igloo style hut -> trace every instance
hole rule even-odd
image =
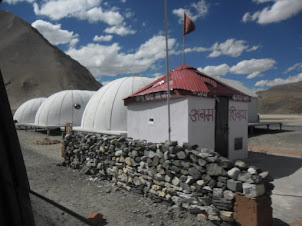
[[[73,126],[79,126],[81,122],[82,115],[87,104],[90,99],[95,92],[96,91],[76,90],[65,90],[56,93],[47,98],[38,110],[35,119],[35,125],[38,127],[52,128],[56,128],[65,127],[67,123],[72,123]]]
[[[84,111],[82,119],[81,126],[78,130],[94,132],[102,133],[115,134],[127,134],[127,109],[124,105],[123,99],[154,81],[154,79],[150,78],[143,77],[137,76],[131,76],[118,79],[111,82],[100,88],[95,95],[91,98]]]
[[[209,148],[230,159],[247,158],[248,120],[248,104],[250,100],[249,96],[199,71],[192,67],[186,65],[182,65],[170,72],[170,97],[171,140],[176,141],[180,144],[187,143],[191,145],[197,144],[200,148]],[[127,106],[128,119],[127,122],[128,136],[134,139],[143,139],[154,143],[165,142],[168,138],[167,75],[166,75],[126,98],[124,101]]]
[[[16,125],[21,126],[27,126],[33,125],[35,121],[35,117],[37,112],[39,108],[42,104],[47,98],[43,97],[39,97],[41,98],[37,98],[31,99],[25,102],[21,105],[19,107],[16,111],[13,117],[13,118],[16,122]]]

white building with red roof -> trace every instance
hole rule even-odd
[[[230,159],[247,158],[248,121],[248,104],[250,101],[250,96],[234,88],[187,65],[182,65],[169,73],[170,79],[170,110],[171,132],[171,140],[176,141],[180,144],[184,143],[188,143],[192,145],[196,144],[201,148],[207,148],[212,149],[224,156]],[[124,99],[124,103],[127,107],[127,124],[128,136],[137,139],[142,139],[152,142],[163,142],[168,139],[167,76],[166,75]]]

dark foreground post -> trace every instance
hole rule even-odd
[[[25,225],[31,226],[35,225],[29,195],[29,184],[22,154],[11,112],[5,86],[3,80],[2,75],[0,70],[0,101],[1,105],[0,110],[0,179],[0,225]]]

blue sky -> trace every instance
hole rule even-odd
[[[186,50],[186,63],[212,76],[220,76],[239,81],[252,90],[266,89],[272,86],[293,82],[302,81],[302,0],[177,0],[167,0],[168,8],[169,48],[170,70],[182,64],[183,32],[183,11],[195,22],[196,30],[185,36]],[[165,44],[164,0],[117,0],[113,1],[99,0],[4,0],[0,8],[8,11],[23,19],[39,30],[41,34],[53,44],[88,68],[98,81],[107,82],[121,77],[139,74],[143,76],[156,77],[166,74]]]

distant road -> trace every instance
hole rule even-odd
[[[287,114],[260,114],[260,121],[263,122],[274,122],[279,121],[277,122],[282,122],[284,126],[302,126],[302,114],[297,114],[293,115]]]

